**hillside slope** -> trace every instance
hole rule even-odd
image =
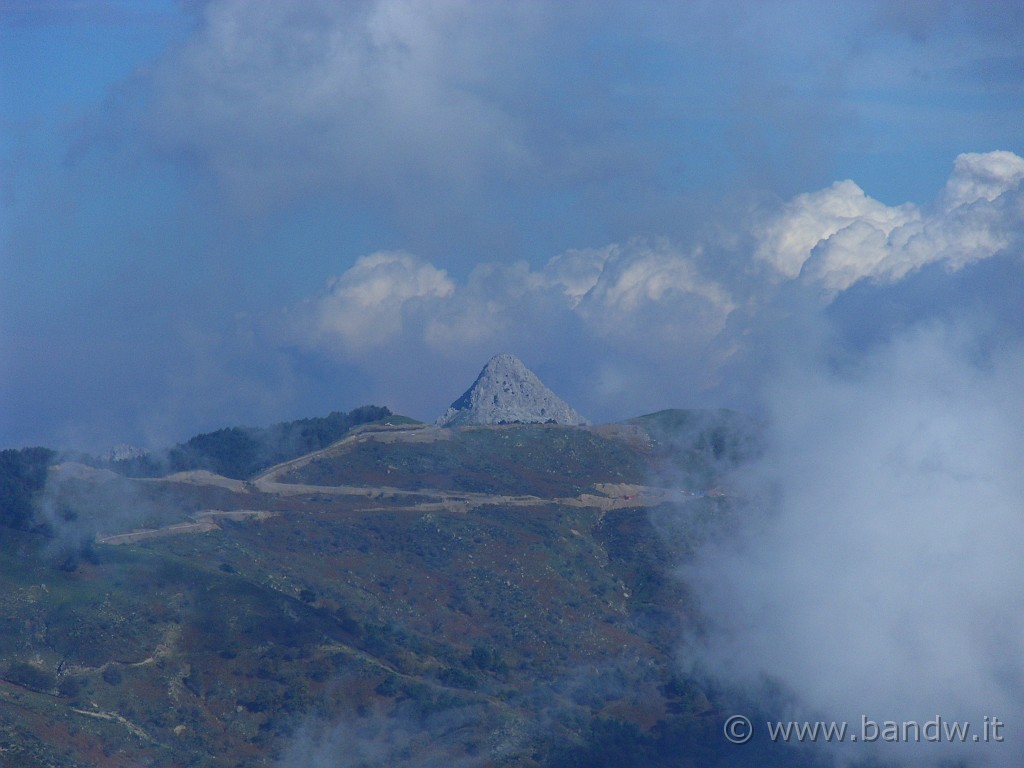
[[[10,587],[0,595],[0,740],[0,766],[155,766],[458,765],[500,766],[663,765],[786,765],[786,751],[752,746],[740,755],[723,747],[715,693],[680,674],[673,659],[682,627],[693,627],[697,610],[671,572],[698,541],[706,525],[729,515],[730,496],[704,487],[653,485],[668,458],[665,440],[635,424],[588,428],[541,425],[459,428],[367,426],[330,447],[284,463],[248,481],[234,481],[203,471],[142,480],[58,468],[44,498],[51,534],[10,531],[0,545],[0,569]],[[695,479],[721,481],[724,465],[698,441],[691,446],[674,445]]]

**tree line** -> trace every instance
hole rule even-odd
[[[198,435],[169,449],[124,460],[103,460],[84,455],[64,456],[49,448],[39,447],[0,450],[0,526],[25,530],[34,526],[34,501],[46,486],[48,468],[59,461],[68,459],[113,470],[122,475],[132,477],[153,477],[177,471],[206,470],[235,479],[248,479],[276,464],[327,447],[358,425],[386,421],[394,416],[388,408],[368,405],[345,412],[333,412],[326,416],[279,423],[268,427],[232,427]]]

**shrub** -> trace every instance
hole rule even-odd
[[[0,451],[0,525],[20,529],[26,529],[31,526],[33,514],[33,498],[46,484],[47,470],[56,460],[56,453],[46,448],[37,447],[18,450],[10,449]]]
[[[437,680],[446,686],[472,690],[478,688],[478,681],[476,677],[460,669],[452,667],[444,668],[438,675]]]
[[[10,665],[6,678],[8,681],[27,688],[42,692],[52,691],[55,685],[55,679],[53,673],[43,668],[24,662],[15,662]]]
[[[57,689],[62,696],[73,699],[79,695],[81,688],[79,681],[75,678],[71,677],[65,677],[59,682]]]

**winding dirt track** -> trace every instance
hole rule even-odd
[[[481,506],[527,507],[548,504],[599,509],[602,513],[618,509],[656,506],[668,502],[683,502],[698,495],[676,489],[623,483],[603,483],[592,486],[593,492],[571,497],[549,497],[462,492],[427,489],[408,490],[385,486],[326,486],[280,482],[280,478],[318,459],[335,456],[355,444],[363,442],[430,442],[451,439],[452,430],[417,425],[408,427],[361,427],[341,440],[323,449],[271,467],[250,481],[233,480],[204,470],[177,473],[151,482],[171,482],[221,487],[243,494],[259,493],[281,497],[315,494],[330,496],[358,497],[390,503],[386,506],[365,508],[361,511],[391,511],[464,513]],[[152,538],[171,535],[201,533],[220,529],[217,519],[264,519],[280,512],[244,510],[204,510],[191,516],[192,520],[155,529],[139,530],[97,537],[97,542],[112,545],[129,544]]]

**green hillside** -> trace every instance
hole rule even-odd
[[[316,765],[619,766],[794,765],[788,750],[752,745],[740,752],[723,743],[716,692],[681,674],[673,657],[683,627],[696,628],[698,610],[673,574],[708,523],[729,516],[730,496],[649,486],[669,455],[671,419],[659,417],[649,432],[643,422],[588,429],[529,425],[441,430],[392,421],[351,430],[339,443],[244,481],[193,471],[161,478],[127,478],[69,465],[49,471],[50,485],[36,493],[37,525],[2,530],[0,568],[6,587],[0,594],[0,766],[283,766]],[[718,481],[729,455],[697,441],[680,449],[694,477]],[[669,541],[657,532],[670,520],[678,534]]]
[[[648,477],[650,453],[646,446],[604,436],[597,431],[556,425],[517,425],[489,427],[464,427],[451,430],[428,430],[432,434],[418,441],[396,442],[364,441],[347,444],[281,477],[287,482],[327,485],[363,484],[389,486],[413,490],[423,488],[514,494],[533,493],[540,495],[576,494],[595,483],[643,483]]]

